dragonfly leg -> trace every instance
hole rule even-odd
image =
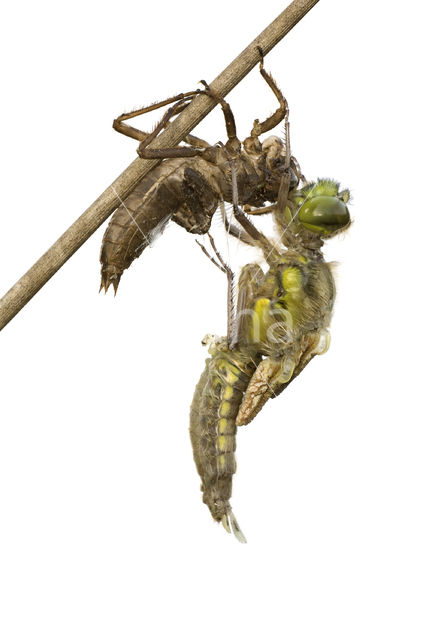
[[[240,150],[241,144],[236,134],[236,128],[235,119],[229,103],[224,100],[221,96],[211,89],[209,85],[203,80],[201,82],[205,87],[205,92],[218,102],[221,106],[225,121],[227,139],[226,148],[232,152],[237,152]]]
[[[273,114],[262,122],[257,119],[254,121],[251,136],[256,137],[270,130],[283,121],[289,110],[287,101],[270,73],[266,72],[263,61],[263,50],[258,46],[259,53],[261,58],[259,68],[261,74],[264,79],[273,92],[279,103],[279,106]]]
[[[188,105],[192,99],[198,95],[206,93],[202,90],[196,90],[180,94],[167,99],[139,109],[124,113],[114,120],[113,124],[113,128],[119,132],[140,142],[138,153],[141,158],[156,158],[161,159],[175,157],[193,157],[201,154],[202,150],[208,148],[212,148],[210,144],[204,140],[190,134],[183,140],[191,146],[156,149],[146,149],[147,146],[157,137],[159,133],[169,125],[171,118],[182,112]],[[171,104],[174,103],[165,113],[158,124],[151,133],[140,130],[128,124],[125,121]]]
[[[161,108],[175,102],[174,115],[182,111],[189,101],[201,91],[196,90],[191,92],[182,93],[172,97],[132,111],[123,113],[114,120],[113,124],[113,128],[120,133],[127,136],[140,141],[144,141],[149,134],[129,125],[125,121],[130,119]]]
[[[179,94],[167,99],[139,109],[124,113],[114,120],[113,128],[124,135],[140,141],[138,153],[141,158],[151,158],[192,157],[201,155],[202,150],[213,148],[208,142],[191,134],[186,135],[185,142],[191,146],[157,149],[150,149],[146,148],[170,122],[171,118],[181,113],[196,96],[202,94],[208,95],[221,105],[224,115],[228,139],[227,146],[238,151],[240,147],[240,143],[236,135],[236,129],[234,117],[228,103],[211,89],[205,81],[200,82],[205,86],[205,90],[197,90]],[[166,112],[152,132],[148,134],[130,125],[125,121],[165,106],[173,104]]]

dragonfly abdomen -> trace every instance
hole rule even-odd
[[[236,446],[236,417],[244,394],[257,363],[237,351],[220,350],[207,360],[205,369],[196,387],[190,413],[190,433],[195,463],[202,482],[203,501],[207,504],[214,519],[222,523],[228,531],[230,523],[238,539],[243,538],[232,512],[229,502],[232,492],[232,477],[236,470],[235,450]]]

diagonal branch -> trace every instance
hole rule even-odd
[[[136,185],[159,161],[153,160],[143,160],[137,157],[124,171],[64,233],[0,300],[0,330],[9,322],[101,225],[132,191]],[[259,61],[258,45],[267,54],[301,19],[319,0],[294,0],[210,85],[214,92],[224,97],[248,74]],[[205,95],[200,95],[185,109],[155,141],[154,146],[157,148],[177,146],[208,113],[215,107],[216,103]]]

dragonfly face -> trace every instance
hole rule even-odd
[[[349,191],[345,190],[339,192],[339,184],[331,180],[319,180],[314,184],[307,185],[293,197],[293,201],[300,206],[297,215],[297,219],[305,229],[323,237],[330,237],[346,229],[350,224],[350,215],[346,204],[349,199]]]

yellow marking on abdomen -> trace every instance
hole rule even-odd
[[[227,385],[224,390],[223,393],[223,398],[224,400],[228,400],[233,396],[234,390],[232,386],[231,385]]]
[[[239,376],[240,370],[234,365],[230,363],[224,359],[217,362],[218,372],[224,377],[225,381],[231,385],[239,380]]]
[[[230,371],[228,371],[226,375],[226,381],[230,383],[231,384],[235,384],[239,379],[239,377]]]
[[[234,426],[233,421],[230,421],[225,418],[220,418],[219,421],[219,427],[218,431],[220,436],[225,435],[232,435],[234,432]]]
[[[212,384],[212,389],[214,393],[222,384],[222,380],[218,377],[215,377],[217,378],[214,378]]]
[[[226,454],[221,454],[218,458],[218,467],[221,471],[225,470],[227,466],[226,462],[227,462],[226,458]]]
[[[218,440],[217,441],[217,448],[220,452],[225,453],[232,453],[234,450],[235,444],[235,440],[233,436],[219,436]]]
[[[226,402],[222,402],[219,409],[219,415],[221,416],[225,416],[229,415],[229,414],[231,407],[230,403],[225,401]]]

